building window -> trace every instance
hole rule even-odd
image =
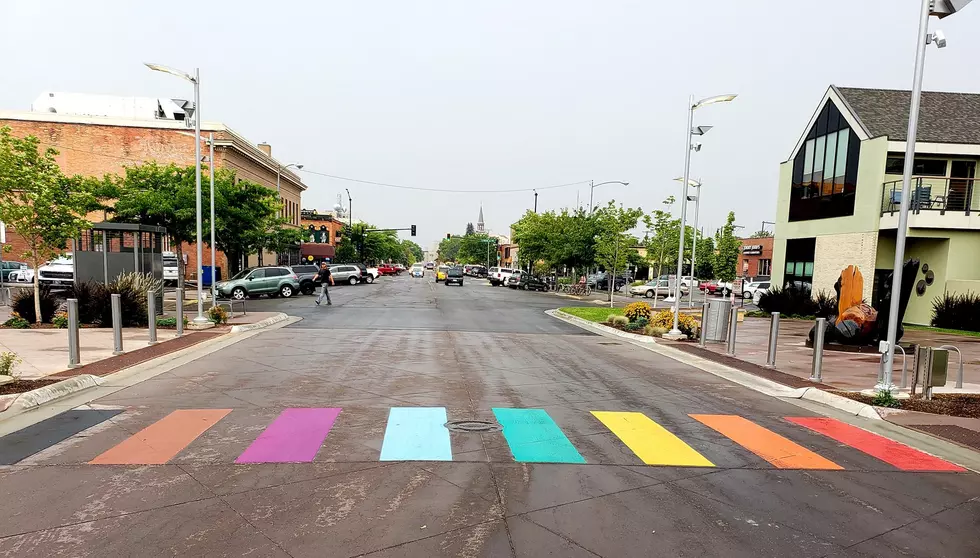
[[[765,276],[770,276],[771,274],[772,263],[771,259],[760,259],[758,265],[758,275]]]
[[[796,221],[853,215],[860,145],[860,140],[848,125],[846,120],[833,103],[828,100],[808,134],[806,140],[794,159],[789,217],[789,221]]]
[[[915,157],[913,165],[913,175],[918,176],[928,176],[943,177],[947,176],[947,159],[928,159]],[[886,174],[891,174],[900,175],[904,174],[904,155],[890,155],[886,161]]]
[[[812,281],[814,265],[815,243],[815,238],[808,238],[804,239],[787,239],[786,260],[784,271],[784,288],[793,287],[810,291],[812,287]]]

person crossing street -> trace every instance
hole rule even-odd
[[[328,284],[333,285],[334,281],[332,277],[327,262],[321,262],[321,266],[316,275],[315,281],[321,284],[321,290],[315,301],[316,305],[320,305],[321,301],[326,297],[327,305],[332,305],[328,289]]]

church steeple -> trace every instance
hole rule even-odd
[[[476,226],[476,232],[481,233],[485,233],[485,228],[483,208],[481,203],[478,220]]]

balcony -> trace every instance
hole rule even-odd
[[[980,193],[976,178],[965,178],[913,176],[909,208],[909,219],[908,224],[910,228],[969,229],[980,230]],[[880,229],[896,229],[902,202],[902,180],[884,182],[882,189]]]

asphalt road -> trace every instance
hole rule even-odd
[[[815,416],[795,405],[761,395],[645,349],[587,333],[542,313],[566,302],[551,295],[492,288],[478,280],[454,288],[400,276],[369,285],[335,287],[332,306],[314,306],[312,297],[250,301],[250,310],[278,309],[304,319],[290,326],[265,332],[0,440],[0,551],[8,556],[464,556],[651,557],[980,556],[980,479],[972,473],[909,470],[944,466],[899,450],[868,442],[846,444],[785,418]],[[446,421],[472,421],[450,432]],[[503,431],[466,431],[503,425]]]

